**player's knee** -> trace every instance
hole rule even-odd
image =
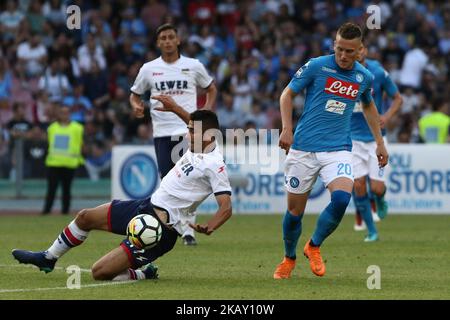
[[[304,210],[299,206],[295,204],[288,204],[288,210],[292,215],[297,216],[301,215],[302,214]]]
[[[344,213],[350,201],[351,197],[351,193],[340,190],[337,190],[331,193],[331,202],[333,203],[333,207],[335,208],[337,212]]]
[[[354,182],[354,190],[356,195],[361,196],[365,195],[367,191],[366,188],[366,183],[365,179],[355,179]]]
[[[91,230],[91,228],[92,224],[90,220],[89,209],[81,209],[77,214],[75,220],[76,223],[79,228],[85,231],[87,231]]]
[[[106,270],[105,266],[99,263],[95,263],[92,268],[91,273],[92,271],[92,276],[94,280],[110,280],[112,279],[112,275]]]
[[[384,184],[376,183],[372,184],[371,185],[371,192],[377,195],[378,196],[382,196],[384,194],[385,188]]]

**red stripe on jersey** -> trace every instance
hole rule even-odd
[[[333,94],[338,96],[352,100],[356,100],[359,90],[359,84],[355,83],[347,82],[342,80],[336,79],[332,77],[328,77],[326,83],[324,91],[329,94]]]
[[[73,235],[68,227],[67,226],[64,230],[64,233],[70,242],[75,246],[81,245],[80,244],[84,242],[78,239]]]

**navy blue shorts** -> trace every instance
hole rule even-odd
[[[136,216],[143,213],[150,214],[160,221],[162,228],[162,235],[160,240],[156,246],[145,250],[141,250],[132,245],[128,239],[124,239],[121,244],[121,246],[127,254],[132,268],[138,268],[155,260],[169,251],[173,248],[179,235],[174,229],[168,228],[165,224],[161,222],[159,218],[154,211],[149,198],[141,200],[114,200],[112,201],[108,211],[108,227],[109,231],[116,234],[125,235],[128,224],[131,219]]]
[[[173,168],[175,164],[183,155],[187,151],[188,143],[187,139],[183,136],[177,136],[177,141],[171,141],[172,137],[168,136],[169,137],[160,137],[154,138],[154,143],[158,166],[158,170],[160,174],[161,179]],[[177,158],[172,161],[171,156],[172,151],[174,147],[180,143],[181,141],[183,147],[177,155]]]

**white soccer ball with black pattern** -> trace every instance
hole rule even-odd
[[[130,242],[135,246],[140,249],[148,249],[153,247],[160,241],[162,234],[162,227],[160,222],[156,218],[149,214],[140,214],[131,219],[127,227],[127,236]]]

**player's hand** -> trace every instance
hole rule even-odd
[[[388,163],[389,156],[385,146],[383,142],[382,144],[377,145],[376,152],[376,153],[378,160],[379,167],[381,168],[385,167]]]
[[[283,129],[280,135],[279,142],[279,144],[280,148],[286,151],[286,154],[288,154],[291,144],[292,146],[293,140],[293,134],[291,129],[287,130]]]
[[[209,228],[208,224],[204,224],[200,225],[201,224],[195,224],[189,223],[189,226],[195,230],[196,232],[201,233],[208,235],[209,235],[215,230],[209,229]]]
[[[153,96],[152,99],[159,101],[162,103],[162,107],[155,107],[154,110],[162,111],[167,112],[173,112],[178,106],[178,105],[172,97],[167,95],[159,95],[157,96]]]
[[[381,130],[382,129],[384,129],[386,125],[388,118],[387,120],[386,116],[382,115],[379,118],[380,122],[379,122]]]
[[[144,113],[145,107],[144,102],[141,100],[138,101],[140,102],[135,101],[132,103],[131,104],[134,114],[137,118],[142,118],[144,117]]]

